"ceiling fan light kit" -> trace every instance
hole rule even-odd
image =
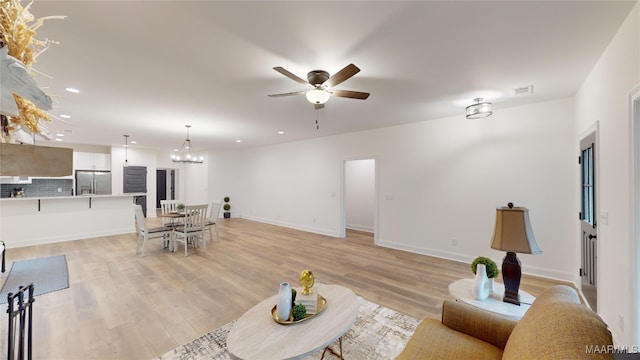
[[[489,102],[483,102],[483,98],[474,98],[475,103],[466,107],[466,119],[475,119],[484,118],[492,115],[492,104]]]
[[[191,141],[189,135],[189,130],[191,126],[189,125],[184,125],[187,129],[187,137],[182,146],[179,152],[184,153],[186,149],[186,153],[183,158],[181,155],[172,154],[171,157],[173,162],[184,163],[202,164],[204,160],[204,157],[193,157],[191,153]]]
[[[317,89],[312,89],[306,92],[306,97],[309,102],[313,104],[322,104],[326,103],[329,99],[331,95],[331,93],[323,89],[315,88]]]
[[[299,95],[304,94],[309,102],[315,105],[316,110],[324,107],[323,104],[327,102],[331,96],[365,100],[371,94],[362,92],[345,90],[330,90],[330,88],[339,84],[345,81],[358,73],[361,70],[353,64],[350,64],[331,76],[327,71],[321,70],[313,70],[307,73],[307,82],[296,75],[281,67],[274,67],[273,69],[285,76],[299,83],[308,86],[311,90],[267,95],[271,97],[277,97]]]

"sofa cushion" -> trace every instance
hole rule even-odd
[[[489,311],[460,302],[446,299],[443,303],[442,319],[442,323],[451,329],[460,332],[489,343],[503,350],[513,329],[519,321],[507,318]]]
[[[534,303],[513,330],[504,349],[503,359],[516,359],[520,360],[535,359],[578,359],[587,357],[591,359],[604,358],[612,358],[613,354],[587,354],[587,349],[594,346],[600,347],[613,344],[611,335],[606,325],[596,313],[580,303],[576,291],[569,287],[559,285],[546,290]]]
[[[403,351],[395,360],[424,359],[449,359],[453,360],[458,359],[462,360],[475,359],[502,359],[502,350],[495,346],[474,337],[455,331],[444,325],[438,320],[426,318],[420,323]]]

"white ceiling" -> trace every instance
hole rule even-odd
[[[48,20],[35,37],[59,41],[40,56],[33,68],[52,77],[37,76],[36,80],[56,101],[52,115],[69,114],[72,119],[50,123],[51,132],[65,134],[63,143],[123,145],[125,133],[140,146],[167,149],[179,147],[186,136],[185,124],[190,124],[194,151],[253,147],[453,116],[463,117],[465,108],[476,96],[490,99],[496,112],[507,107],[573,95],[634,5],[636,1],[534,1],[324,2],[90,1],[37,1],[31,6],[34,16],[67,15],[66,20]],[[349,63],[355,63],[362,71],[334,88],[370,92],[369,100],[333,98],[318,112],[302,95],[272,99],[266,95],[306,89],[271,69],[279,65],[305,79],[307,71],[321,68],[333,74]],[[534,94],[515,96],[512,89],[534,84]],[[80,94],[67,93],[65,87],[79,88]],[[321,129],[316,130],[315,122],[318,115]]]

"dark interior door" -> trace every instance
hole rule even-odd
[[[167,170],[157,170],[156,181],[157,184],[156,189],[157,194],[156,195],[156,208],[160,208],[160,200],[166,200],[167,190]]]
[[[581,141],[581,153],[580,157],[581,175],[581,210],[580,214],[581,228],[581,267],[580,271],[582,291],[594,311],[597,311],[597,218],[596,195],[596,155],[595,132]]]

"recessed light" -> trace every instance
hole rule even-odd
[[[278,131],[277,133],[281,135],[285,134],[285,132],[283,131]]]
[[[57,133],[56,136],[60,137],[64,137],[65,135],[61,133]]]
[[[61,138],[57,138],[54,140],[58,141],[62,141],[62,139]]]
[[[73,93],[77,93],[81,92],[77,89],[68,87],[69,88],[64,89],[67,91]]]
[[[237,138],[236,143],[240,143],[243,141],[239,139],[238,140]]]
[[[132,144],[137,144],[137,142],[132,140],[132,141],[129,142]]]
[[[172,150],[175,152],[176,152],[180,151],[177,149]]]
[[[72,117],[70,115],[62,114],[59,116],[62,118],[68,119]]]

